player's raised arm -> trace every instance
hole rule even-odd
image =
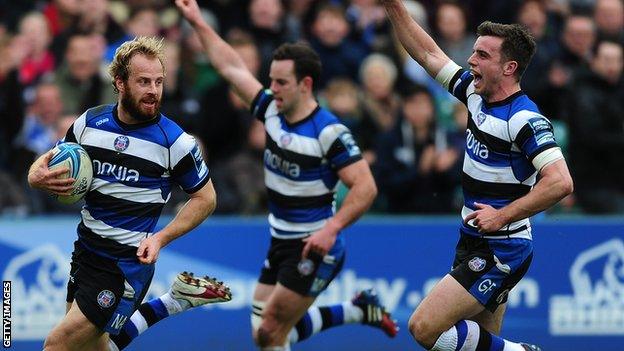
[[[247,68],[242,60],[232,47],[221,38],[203,19],[198,5],[196,0],[175,0],[176,5],[182,14],[189,22],[197,32],[210,62],[224,79],[228,81],[234,88],[236,92],[247,105],[248,107],[262,88],[261,84]]]
[[[402,3],[402,0],[379,0],[384,7],[401,43],[405,48],[412,58],[418,62],[431,76],[435,78],[443,67],[451,60],[435,42],[428,33],[413,20]]]

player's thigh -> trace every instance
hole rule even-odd
[[[97,345],[99,340],[105,336],[103,331],[87,319],[76,303],[73,303],[68,312],[63,319],[50,333],[46,339],[44,346],[45,351],[68,350],[78,350],[93,349],[93,345]]]
[[[253,299],[254,301],[265,302],[269,299],[275,288],[275,285],[266,284],[262,283],[258,283],[255,288],[254,290]]]
[[[488,331],[494,334],[499,335],[501,330],[504,316],[506,309],[506,303],[502,303],[504,304],[499,305],[496,310],[492,312],[486,309],[468,319],[475,321]]]
[[[287,333],[305,313],[315,300],[315,297],[302,295],[278,283],[275,287],[265,306],[263,313],[263,326],[267,327],[272,330],[280,331]]]
[[[432,337],[436,337],[441,333],[449,329],[458,321],[480,313],[485,308],[468,291],[451,276],[447,274],[441,281],[437,283],[431,291],[424,299],[417,308],[411,317],[409,324],[411,332],[425,339]]]

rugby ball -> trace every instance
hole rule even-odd
[[[56,199],[63,204],[72,204],[77,202],[84,197],[90,188],[93,177],[93,171],[91,159],[83,147],[76,143],[67,142],[57,145],[53,150],[53,155],[47,166],[51,170],[61,167],[67,167],[70,172],[62,174],[59,178],[66,178],[70,177],[75,179],[71,195],[63,196],[56,196]]]

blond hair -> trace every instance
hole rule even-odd
[[[109,66],[108,71],[111,77],[114,89],[118,94],[118,90],[115,84],[115,80],[118,78],[125,82],[128,78],[130,73],[130,61],[133,56],[137,54],[141,54],[149,58],[158,58],[163,68],[163,73],[165,73],[163,45],[163,39],[160,38],[140,36],[133,39],[133,40],[124,42],[116,51],[113,59]]]

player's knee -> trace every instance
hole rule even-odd
[[[274,345],[278,342],[277,338],[278,334],[276,329],[263,325],[261,325],[258,329],[256,333],[256,344],[260,347],[266,347]]]
[[[413,313],[408,323],[408,327],[410,332],[413,337],[419,344],[429,350],[434,344],[439,334],[438,330],[434,330],[433,326],[423,317]]]
[[[260,347],[264,347],[276,345],[282,342],[283,335],[283,327],[279,320],[274,315],[269,312],[265,311],[263,315],[262,321],[256,332],[255,338],[256,344]]]

